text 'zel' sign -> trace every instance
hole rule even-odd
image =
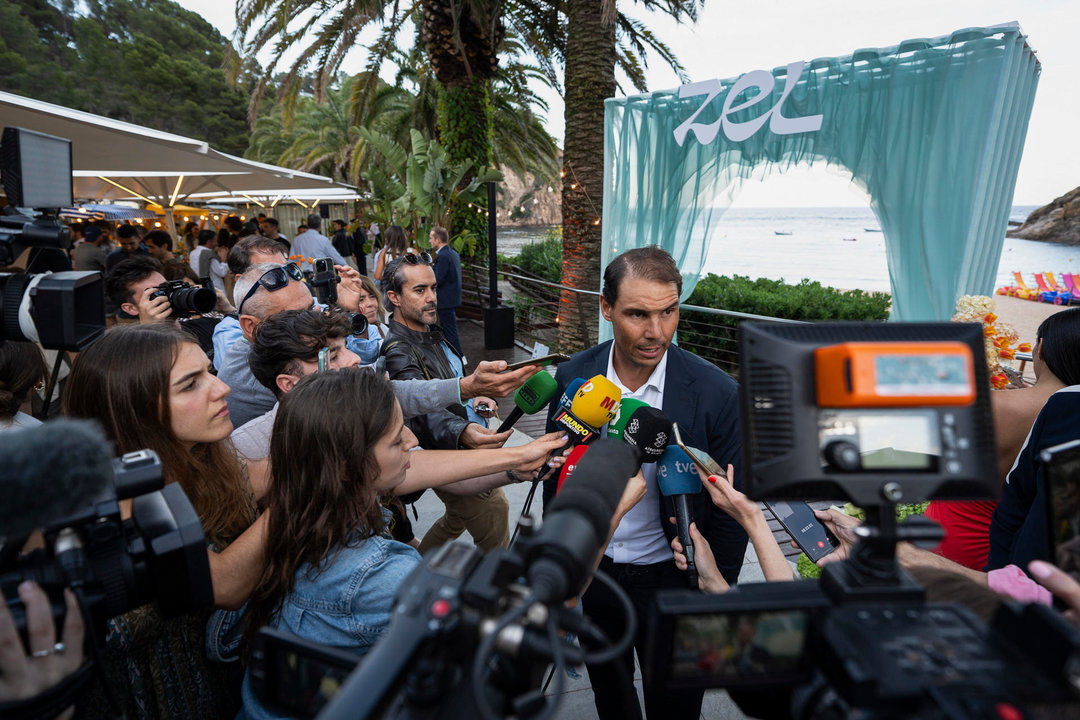
[[[788,64],[784,89],[776,103],[761,115],[743,122],[732,121],[729,116],[751,107],[770,97],[775,85],[775,79],[771,72],[758,70],[745,73],[732,85],[726,96],[718,119],[710,123],[694,122],[698,117],[723,90],[722,81],[716,79],[686,84],[679,88],[679,98],[687,98],[705,95],[706,99],[693,115],[675,129],[673,133],[676,143],[681,147],[685,142],[687,134],[692,131],[699,143],[706,145],[713,142],[721,129],[727,139],[733,142],[741,142],[750,138],[768,122],[770,132],[779,135],[786,135],[820,130],[823,118],[821,114],[799,117],[785,117],[782,112],[783,105],[799,80],[805,63],[799,61]],[[741,93],[756,87],[760,91],[755,95],[735,104]]]

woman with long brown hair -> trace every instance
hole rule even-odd
[[[415,438],[405,425],[402,411],[389,382],[362,367],[305,376],[281,401],[272,432],[270,481],[266,494],[268,521],[267,565],[248,606],[249,634],[266,624],[317,642],[364,653],[383,635],[389,625],[394,595],[408,574],[421,562],[416,549],[390,538],[386,526],[387,512],[380,505],[379,496],[391,494],[404,480]],[[249,718],[275,717],[257,703],[248,678],[244,678],[244,711]],[[359,406],[366,412],[352,414],[356,422],[340,422]]]
[[[242,604],[262,569],[258,546],[264,542],[265,519],[257,517],[256,504],[245,471],[228,438],[233,428],[225,401],[230,389],[209,372],[211,364],[192,336],[172,326],[158,324],[117,327],[78,355],[67,383],[65,406],[68,416],[98,420],[118,454],[150,447],[161,459],[165,482],[179,482],[198,513],[208,542],[215,601],[219,606],[236,608]],[[235,666],[209,661],[204,650],[211,609],[165,620],[149,605],[110,620],[105,649],[113,685],[128,691],[122,700],[129,717],[233,717],[239,704]]]

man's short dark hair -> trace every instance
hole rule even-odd
[[[336,219],[332,221],[335,225],[337,225],[342,229],[346,228],[346,223],[344,220],[340,219]]]
[[[200,231],[197,238],[197,242],[200,247],[208,244],[217,237],[216,231],[209,229],[205,229]]]
[[[170,253],[173,248],[173,241],[169,233],[163,230],[153,230],[148,233],[145,238],[146,243],[159,247],[165,247]]]
[[[136,302],[131,290],[131,286],[146,279],[149,275],[155,272],[161,273],[163,269],[161,263],[153,257],[144,254],[130,257],[119,262],[105,275],[105,290],[107,295],[116,307],[126,302]]]
[[[449,234],[446,228],[439,226],[433,227],[431,232],[435,234],[440,240],[443,245],[448,244],[449,240]]]
[[[311,229],[317,230],[321,227],[322,221],[321,216],[317,213],[312,213],[307,216],[307,226]]]
[[[164,263],[162,273],[167,281],[187,279],[198,285],[201,281],[196,273],[187,262],[177,259]]]
[[[263,220],[267,218],[267,214],[259,212],[256,217],[259,221]]]
[[[230,272],[236,275],[243,274],[251,265],[251,255],[255,252],[273,253],[277,252],[287,256],[286,247],[279,241],[259,235],[250,235],[239,239],[229,251],[227,258],[227,262]],[[268,222],[272,219],[268,218]]]
[[[249,353],[249,366],[255,378],[277,396],[282,395],[275,379],[282,374],[296,374],[301,361],[315,362],[319,351],[333,339],[346,337],[351,332],[351,323],[347,315],[339,311],[324,312],[319,310],[306,309],[280,312],[265,319],[255,328]]]
[[[139,236],[138,230],[135,225],[125,224],[117,228],[116,235],[118,238],[125,239],[135,238]]]
[[[618,297],[620,285],[626,276],[663,283],[674,283],[680,296],[682,291],[682,276],[672,256],[666,251],[656,246],[649,246],[625,251],[610,262],[604,272],[602,295],[604,300],[610,305],[614,305]]]
[[[280,227],[279,221],[276,218],[267,216],[264,221],[266,224],[270,225],[276,229],[279,229]]]

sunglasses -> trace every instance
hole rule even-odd
[[[290,262],[283,266],[273,268],[265,272],[250,289],[241,301],[237,310],[238,315],[242,314],[243,306],[256,292],[260,286],[271,292],[279,290],[287,286],[290,280],[301,281],[305,278],[303,272],[295,262]]]

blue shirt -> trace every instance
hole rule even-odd
[[[312,258],[331,257],[336,265],[346,265],[346,262],[327,237],[314,230],[310,229],[298,235],[293,239],[290,252],[292,256],[299,256],[304,259],[296,262],[305,270],[312,270],[312,265],[306,258]]]
[[[405,579],[421,562],[418,552],[410,546],[382,536],[374,536],[361,541],[357,546],[334,548],[327,556],[332,562],[315,573],[308,564],[298,569],[293,590],[284,600],[281,609],[269,622],[272,627],[313,641],[365,655],[388,630],[396,594]],[[272,713],[258,703],[252,690],[249,673],[245,673],[242,692],[245,716],[257,720],[282,717]]]
[[[216,370],[220,371],[226,352],[231,345],[243,337],[242,329],[237,318],[230,316],[226,316],[215,326],[212,338],[214,353],[213,363]]]

